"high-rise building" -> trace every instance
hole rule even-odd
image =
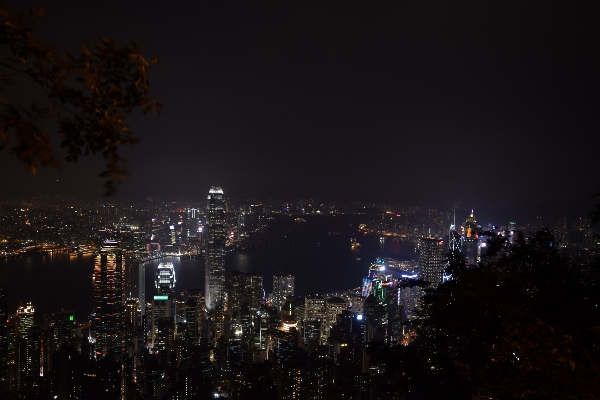
[[[264,344],[264,339],[267,337],[263,335],[269,323],[264,323],[268,317],[267,313],[261,310],[263,294],[263,275],[256,272],[250,272],[244,273],[237,270],[234,270],[229,272],[228,281],[228,311],[230,318],[232,331],[241,336],[241,350],[244,358],[248,359],[249,355],[253,348],[250,343],[252,338],[259,338],[261,344],[255,344],[262,349]]]
[[[227,281],[228,291],[228,311],[231,316],[233,320],[238,320],[240,315],[241,309],[244,299],[243,300],[244,292],[243,288],[244,282],[244,273],[238,270],[233,270],[229,272]]]
[[[172,263],[160,263],[157,269],[155,283],[156,293],[154,296],[152,304],[152,342],[154,348],[159,332],[159,327],[163,324],[169,325],[163,320],[170,320],[174,325],[175,311],[175,305],[176,301],[174,297],[174,290],[176,281],[174,267]]]
[[[174,293],[175,283],[176,283],[175,272],[173,264],[169,262],[165,263],[160,263],[157,268],[155,283],[155,286],[157,293],[164,294],[170,294]]]
[[[42,352],[43,358],[42,367],[42,375],[46,376],[47,373],[51,373],[53,366],[53,357],[55,353],[59,348],[71,344],[75,331],[74,310],[63,310],[56,312],[44,313],[43,338],[43,347]]]
[[[244,274],[243,283],[244,281],[244,292],[243,301],[248,303],[251,310],[255,311],[261,308],[263,297],[263,274],[256,272],[248,272]]]
[[[273,283],[272,304],[280,311],[285,303],[288,296],[294,296],[295,279],[294,275],[288,274],[273,275]]]
[[[207,217],[205,253],[206,253],[205,264],[205,295],[206,309],[209,311],[223,307],[223,301],[225,285],[225,244],[226,240],[225,215],[225,203],[223,190],[219,187],[213,187],[209,190],[207,205]]]
[[[558,218],[555,228],[554,233],[555,238],[558,243],[559,247],[567,247],[569,243],[568,236],[569,233],[567,227],[567,218],[563,217]]]
[[[455,211],[454,209],[454,214],[452,222],[449,229],[448,240],[449,245],[447,249],[451,252],[460,252],[461,250],[461,239],[460,235],[457,231],[456,228],[455,215]]]
[[[337,297],[333,297],[326,299],[326,321],[324,329],[324,333],[326,337],[329,337],[331,328],[336,322],[338,315],[348,308],[347,302],[343,298]]]
[[[124,307],[125,303],[125,262],[123,254],[118,243],[114,241],[105,241],[95,260],[94,278],[95,294],[95,310],[94,325],[96,341],[96,355],[105,357],[111,352],[120,354],[125,343],[124,327],[125,323]]]
[[[127,298],[125,304],[125,310],[124,314],[126,323],[126,330],[131,333],[135,333],[139,329],[141,325],[141,306],[137,298]]]
[[[304,303],[304,314],[301,326],[302,328],[303,341],[306,343],[310,340],[315,339],[321,344],[326,344],[325,329],[325,324],[327,316],[326,299],[320,295],[306,295]]]
[[[594,237],[590,221],[588,218],[580,218],[578,224],[578,229],[582,235],[582,244],[583,248],[588,249],[592,249],[594,242]]]
[[[26,306],[20,305],[17,309],[16,315],[17,331],[17,336],[27,339],[29,330],[34,324],[34,309],[30,301]]]
[[[478,232],[479,228],[476,224],[476,221],[473,212],[472,212],[465,222],[465,230],[464,234],[462,238],[461,251],[464,257],[465,261],[468,265],[477,265],[480,260],[480,243],[479,236]]]
[[[40,328],[34,325],[34,308],[30,302],[25,306],[21,305],[17,308],[16,319],[16,336],[14,342],[14,356],[15,373],[13,385],[15,393],[20,397],[24,397],[31,393],[30,386],[38,381],[40,376]]]
[[[444,255],[444,242],[437,239],[425,238],[421,238],[419,241],[419,254],[418,258],[419,266],[419,278],[426,282],[428,282],[434,287],[442,283],[443,279],[443,271],[446,263],[446,259]]]
[[[185,307],[185,316],[186,320],[185,339],[186,343],[191,344],[197,344],[199,337],[199,333],[201,325],[201,318],[203,314],[204,306],[205,302],[201,290],[193,289],[188,289],[188,294]]]
[[[143,319],[145,319],[146,304],[145,293],[145,262],[126,262],[126,285],[125,296],[128,302],[130,303],[136,299],[140,307],[140,312],[139,314],[140,320],[137,324],[143,324]]]

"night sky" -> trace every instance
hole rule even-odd
[[[142,143],[124,150],[131,174],[129,182],[119,187],[119,197],[151,195],[174,199],[183,197],[204,199],[210,185],[222,186],[229,197],[353,199],[450,206],[456,201],[471,209],[543,205],[567,208],[589,203],[599,184],[599,15],[597,2],[355,2],[341,1],[243,2],[40,1],[28,3],[46,8],[47,16],[37,23],[37,38],[74,53],[84,42],[97,43],[101,36],[113,36],[119,43],[139,42],[148,59],[159,57],[160,62],[150,73],[152,93],[165,107],[161,117],[135,115],[128,121]],[[1,197],[52,192],[101,197],[100,160],[86,159],[75,166],[65,165],[60,173],[48,169],[30,178],[5,154],[0,159],[6,189]],[[26,2],[7,2],[7,7],[25,9]]]

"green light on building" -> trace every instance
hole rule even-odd
[[[154,298],[154,300],[159,300],[164,301],[168,300],[168,296],[160,295],[161,296],[155,295]]]
[[[74,321],[74,316],[72,315],[69,316],[69,321]]]

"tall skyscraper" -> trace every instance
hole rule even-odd
[[[288,296],[294,296],[295,279],[294,275],[288,274],[282,274],[278,275],[273,275],[273,283],[272,304],[280,311],[285,303]]]
[[[263,289],[263,277],[262,273],[254,272],[248,272],[244,274],[243,283],[244,281],[244,297],[243,295],[244,302],[248,302],[250,309],[254,311],[259,310],[261,306],[264,294]]]
[[[203,313],[205,301],[201,290],[197,289],[188,289],[188,295],[185,310],[186,320],[185,339],[186,343],[193,344],[197,344],[199,337],[199,333],[201,325],[201,317]]]
[[[227,281],[228,289],[228,310],[232,319],[239,320],[242,305],[244,301],[244,273],[238,270],[233,270],[229,272]]]
[[[568,236],[569,233],[567,227],[567,218],[563,217],[558,218],[554,232],[555,238],[559,246],[563,248],[568,246],[569,243]]]
[[[137,322],[142,325],[145,318],[146,299],[145,298],[145,263],[136,261],[128,262],[127,260],[125,269],[126,273],[125,288],[125,296],[128,303],[130,304],[136,299],[140,307],[140,321]]]
[[[206,309],[210,311],[223,307],[223,300],[225,285],[225,274],[224,261],[226,236],[225,219],[225,203],[223,191],[220,187],[212,187],[208,193],[207,209],[206,244],[205,248],[206,252],[205,265],[205,295]]]
[[[418,258],[419,268],[419,278],[430,283],[430,285],[434,287],[442,283],[443,279],[443,272],[446,262],[446,258],[444,255],[444,242],[437,239],[421,238],[419,241],[419,254]]]
[[[465,222],[465,232],[462,238],[461,250],[463,254],[465,261],[468,265],[477,265],[480,260],[480,242],[478,234],[479,227],[476,225],[476,221],[473,212],[472,212]]]
[[[27,339],[29,330],[34,324],[34,309],[30,301],[26,306],[20,305],[17,309],[16,315],[17,331],[17,336]]]
[[[96,340],[96,355],[105,357],[111,352],[120,354],[124,345],[124,333],[125,317],[124,313],[125,299],[125,262],[123,254],[118,243],[114,241],[105,241],[95,260],[94,278],[95,294],[95,310],[94,325]]]
[[[451,252],[461,252],[461,238],[460,234],[456,231],[455,213],[455,209],[453,214],[453,219],[449,229],[448,242],[449,243],[448,250]]]
[[[257,311],[261,308],[263,297],[263,274],[256,272],[242,272],[234,270],[229,272],[228,281],[228,311],[232,320],[236,324],[241,322],[241,311],[244,305],[247,305],[249,312],[253,312]]]
[[[21,305],[17,308],[16,317],[16,336],[14,342],[14,356],[15,374],[13,383],[15,392],[21,397],[25,397],[30,393],[29,386],[38,382],[40,375],[40,328],[34,325],[34,308],[30,302],[25,306]]]
[[[304,343],[308,343],[308,340],[317,340],[319,344],[326,344],[326,338],[324,334],[325,330],[325,323],[327,315],[326,302],[325,298],[320,295],[312,294],[305,296],[304,307],[304,316],[302,321],[301,330]]]
[[[176,301],[174,297],[174,290],[176,281],[174,267],[172,263],[160,263],[157,269],[155,283],[156,293],[154,296],[152,304],[152,341],[153,347],[161,348],[161,345],[157,344],[160,324],[168,324],[165,319],[174,324],[175,312],[175,305]],[[161,344],[165,344],[161,340]]]
[[[43,336],[43,366],[42,375],[46,376],[52,372],[53,364],[53,357],[57,350],[65,346],[70,345],[73,337],[75,328],[74,310],[62,310],[57,312],[44,313]]]

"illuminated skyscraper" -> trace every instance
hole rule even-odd
[[[153,347],[162,347],[157,344],[160,323],[167,324],[174,323],[175,313],[175,305],[174,290],[176,281],[174,267],[172,263],[160,263],[157,269],[155,283],[156,293],[153,299],[152,306],[152,339]],[[164,320],[168,320],[168,323]],[[160,344],[165,344],[161,342]]]
[[[567,222],[567,218],[562,217],[557,220],[557,223],[554,231],[554,235],[556,240],[561,248],[567,247],[569,243],[568,238]]]
[[[185,339],[186,343],[193,344],[197,343],[199,336],[199,332],[201,325],[201,317],[203,313],[205,301],[200,289],[188,289],[188,296],[185,309],[186,320]]]
[[[305,295],[304,310],[304,317],[302,323],[302,334],[304,343],[308,343],[308,340],[317,340],[321,344],[326,344],[326,338],[324,334],[325,330],[325,323],[327,315],[326,301],[322,295]]]
[[[446,264],[446,258],[444,255],[444,242],[436,239],[424,238],[419,239],[419,254],[418,258],[419,268],[419,278],[430,283],[431,286],[435,287],[443,282],[443,271]]]
[[[40,374],[40,328],[34,325],[34,309],[31,303],[27,303],[26,307],[21,304],[17,309],[16,316],[16,336],[14,339],[14,358],[15,372],[13,384],[14,390],[19,397],[24,397],[29,393],[28,386],[39,380]]]
[[[244,281],[244,292],[243,301],[248,303],[251,310],[254,311],[259,310],[261,306],[264,294],[263,289],[263,274],[256,272],[248,272],[244,274],[243,283]]]
[[[140,317],[138,322],[134,322],[135,325],[144,324],[146,307],[145,289],[145,262],[127,262],[125,270],[126,274],[126,283],[125,296],[128,303],[130,306],[136,300],[139,306],[139,313],[135,312]]]
[[[155,286],[157,293],[164,294],[172,294],[174,291],[176,281],[174,267],[172,263],[168,262],[166,263],[160,263],[157,268],[156,278],[155,282]]]
[[[94,325],[96,340],[96,355],[105,357],[110,352],[121,353],[124,342],[124,333],[125,317],[124,313],[125,297],[125,270],[125,260],[118,243],[113,241],[105,241],[95,260],[94,278],[95,294],[95,310]]]
[[[294,296],[295,279],[294,275],[288,274],[282,274],[278,275],[273,275],[273,287],[272,300],[273,306],[277,307],[277,309],[281,311],[282,308],[285,303],[288,296]]]
[[[30,301],[26,306],[20,305],[17,309],[16,315],[17,329],[17,335],[26,339],[28,338],[29,329],[33,326],[34,322],[34,309]]]
[[[448,242],[449,244],[448,250],[451,252],[460,252],[461,250],[461,237],[459,233],[458,233],[456,229],[455,214],[455,209],[454,211],[454,215],[452,224],[450,225]]]
[[[62,310],[57,312],[44,313],[44,328],[43,333],[44,337],[43,344],[43,375],[51,373],[53,366],[53,357],[57,350],[62,347],[70,345],[76,325],[74,318],[74,310]]]
[[[223,307],[223,300],[225,285],[225,274],[224,261],[226,236],[225,221],[225,203],[223,191],[220,187],[212,187],[209,192],[207,206],[206,246],[205,271],[205,295],[206,309],[210,311]]]
[[[462,248],[461,250],[465,259],[465,262],[469,265],[475,265],[479,262],[480,256],[480,242],[479,238],[478,233],[479,228],[477,227],[475,218],[473,212],[472,212],[465,222],[465,231],[464,235],[462,239]]]
[[[233,270],[229,272],[227,283],[228,285],[228,311],[232,319],[239,319],[241,308],[244,301],[243,297],[244,295],[244,273],[238,270]]]

